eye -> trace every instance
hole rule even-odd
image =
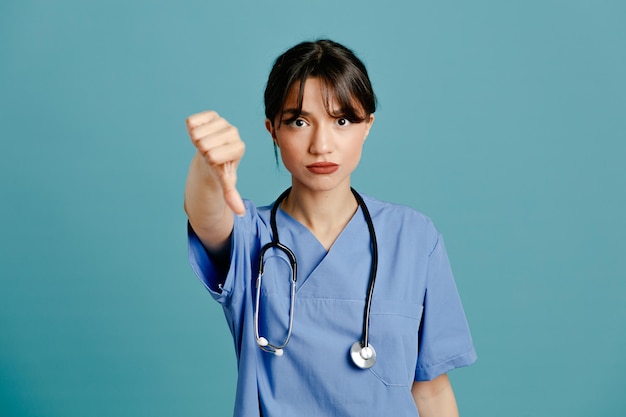
[[[336,123],[340,126],[346,126],[350,124],[350,121],[346,118],[338,118],[336,121]]]
[[[308,124],[305,120],[300,118],[295,118],[297,119],[287,120],[285,123],[290,126],[298,128],[304,127],[308,126]]]

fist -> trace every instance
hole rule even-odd
[[[236,171],[246,147],[240,137],[237,129],[213,111],[200,112],[187,118],[186,123],[189,135],[193,144],[206,163],[210,173],[217,181],[221,187],[225,203],[236,214],[241,215],[245,214],[245,207],[240,195],[236,188]]]

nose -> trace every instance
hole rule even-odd
[[[315,154],[323,154],[332,152],[332,132],[330,126],[317,125],[313,131],[310,146],[310,153]]]

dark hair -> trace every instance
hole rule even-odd
[[[297,108],[299,113],[302,109],[303,94],[306,80],[312,77],[319,78],[326,87],[326,110],[330,115],[329,102],[331,93],[342,111],[342,116],[353,122],[359,122],[364,120],[376,110],[376,100],[366,68],[362,62],[351,50],[340,44],[330,40],[323,39],[311,42],[303,42],[289,49],[276,59],[269,76],[264,95],[266,118],[273,124],[276,117],[282,117],[283,105],[292,87],[299,86]]]

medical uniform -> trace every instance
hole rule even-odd
[[[211,294],[222,306],[233,338],[238,362],[238,381],[234,416],[239,417],[259,416],[259,408],[265,417],[350,416],[419,416],[410,391],[413,381],[430,380],[455,368],[470,365],[476,358],[468,326],[450,268],[442,237],[429,219],[412,209],[363,196],[372,218],[378,242],[378,269],[371,307],[370,326],[370,343],[377,352],[377,361],[371,369],[360,369],[353,364],[349,355],[351,345],[362,337],[363,314],[372,258],[370,236],[360,207],[328,252],[309,230],[279,208],[276,218],[280,242],[290,248],[297,258],[297,282],[292,336],[281,357],[261,350],[256,343],[254,317],[259,250],[271,240],[270,207],[257,208],[246,199],[246,214],[242,218],[235,216],[231,245],[231,262],[226,277],[220,275],[193,230],[189,227],[189,251],[192,267]],[[276,345],[282,343],[288,329],[291,271],[286,255],[273,249],[266,253],[260,303],[260,334]]]

